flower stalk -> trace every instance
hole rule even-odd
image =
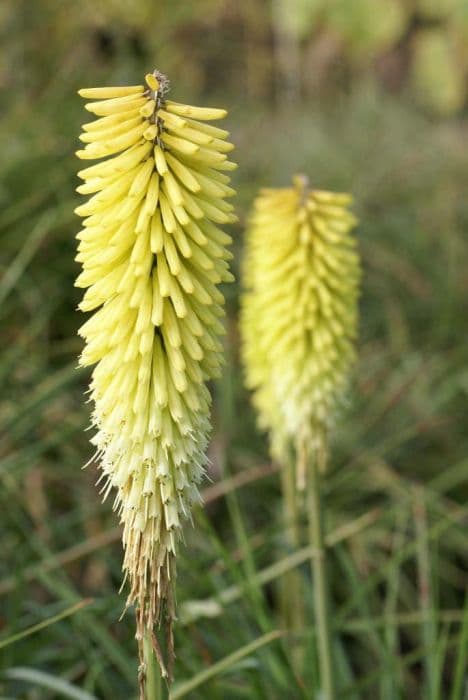
[[[324,697],[328,700],[335,700],[336,694],[334,675],[333,649],[332,642],[332,629],[330,611],[329,592],[330,588],[327,575],[327,563],[324,532],[324,505],[322,489],[322,476],[325,465],[320,464],[321,459],[325,458],[325,454],[308,454],[307,445],[302,445],[305,452],[304,458],[308,464],[307,483],[307,509],[309,532],[309,541],[313,549],[311,561],[316,628],[321,684],[324,693]]]
[[[162,700],[165,694],[163,690],[164,686],[164,681],[161,675],[160,670],[156,663],[156,660],[153,648],[153,644],[150,633],[146,633],[143,640],[143,664],[140,668],[140,673],[143,677],[141,679],[141,683],[145,688],[146,700]]]
[[[287,645],[290,652],[292,666],[295,674],[298,679],[302,677],[304,656],[302,643],[305,621],[304,598],[304,585],[302,573],[298,568],[288,572],[280,579],[280,595],[282,624],[284,629],[289,629],[292,635],[292,641]],[[302,528],[303,510],[301,502],[301,496],[296,487],[295,473],[294,466],[290,463],[285,463],[280,472],[284,533],[284,539],[288,553],[296,552],[302,545]]]
[[[78,308],[93,314],[78,331],[85,341],[80,365],[95,365],[90,386],[96,457],[100,467],[103,497],[114,494],[114,507],[123,526],[124,577],[129,583],[127,606],[134,605],[141,665],[145,663],[144,646],[150,643],[164,678],[171,679],[174,656],[171,625],[175,617],[175,559],[184,521],[190,518],[191,504],[200,502],[198,486],[205,472],[207,443],[210,431],[210,396],[206,382],[219,375],[223,357],[221,339],[224,298],[217,286],[233,279],[229,269],[231,239],[219,226],[236,221],[232,205],[225,200],[236,193],[230,187],[227,173],[237,166],[227,158],[233,147],[227,140],[228,132],[207,122],[225,117],[225,110],[190,106],[167,99],[168,79],[157,71],[146,76],[146,85],[82,89],[78,94],[90,100],[84,107],[97,118],[84,125],[80,138],[85,146],[76,153],[80,159],[99,161],[77,173],[84,183],[77,190],[90,198],[75,210],[83,219],[76,260],[83,265],[75,285],[86,290]],[[165,623],[164,649],[153,630]],[[142,673],[141,693],[143,698],[146,673]]]

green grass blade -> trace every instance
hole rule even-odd
[[[0,649],[1,649],[35,633],[46,628],[59,621],[74,614],[85,607],[92,603],[92,599],[85,599],[68,608],[60,613],[26,629],[10,636],[6,639],[0,641]]]
[[[4,676],[11,680],[21,681],[53,691],[57,696],[68,698],[71,700],[98,700],[95,696],[81,690],[67,681],[42,671],[26,667],[15,667],[4,672]]]
[[[261,648],[280,638],[282,633],[276,630],[263,635],[252,642],[238,649],[221,660],[213,664],[207,669],[197,674],[188,681],[177,684],[172,691],[170,695],[170,700],[178,700],[208,681],[229,671],[237,662]]]
[[[450,700],[465,700],[467,696],[468,676],[468,592],[465,597],[465,603],[459,643],[458,645],[453,678],[453,685],[450,697]]]

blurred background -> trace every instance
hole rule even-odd
[[[78,132],[86,116],[76,89],[98,85],[137,84],[155,67],[169,75],[173,100],[229,108],[226,125],[236,146],[239,225],[232,227],[237,278],[246,216],[259,186],[285,186],[295,172],[305,171],[315,187],[352,191],[361,223],[357,233],[364,264],[359,359],[347,403],[335,433],[326,491],[338,685],[341,698],[467,699],[468,606],[467,601],[468,331],[468,2],[464,0],[165,0],[76,0],[1,0],[0,11],[1,62],[0,67],[0,491],[1,548],[0,575],[0,695],[4,698],[126,699],[136,697],[136,655],[132,614],[118,622],[125,597],[119,596],[121,547],[111,503],[100,504],[94,466],[81,470],[92,454],[86,431],[90,408],[84,395],[90,373],[75,368],[82,344],[75,333],[84,319],[77,312],[75,247]],[[317,680],[313,627],[302,640],[274,640],[249,654],[248,643],[281,627],[277,606],[282,575],[295,564],[307,580],[306,556],[288,550],[282,523],[279,480],[242,385],[237,324],[239,283],[227,287],[226,372],[214,387],[211,482],[206,481],[205,510],[197,510],[179,559],[176,698],[315,698]],[[299,680],[293,675],[285,649],[295,642],[304,644],[309,662]]]

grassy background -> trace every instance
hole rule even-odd
[[[76,162],[73,155],[84,110],[75,90],[84,85],[136,82],[155,65],[171,74],[173,99],[225,106],[240,168],[234,175],[240,224],[233,228],[238,273],[246,214],[259,185],[283,185],[301,169],[320,187],[353,191],[361,224],[358,231],[365,272],[361,306],[360,358],[349,397],[336,431],[326,493],[339,698],[417,698],[461,700],[468,697],[466,668],[468,637],[467,570],[468,464],[467,404],[468,192],[467,123],[463,112],[447,121],[420,110],[408,85],[389,93],[374,70],[374,52],[358,68],[342,54],[329,84],[288,101],[274,86],[275,59],[270,45],[254,44],[262,30],[241,2],[241,22],[232,22],[233,4],[202,0],[199,5],[161,3],[161,15],[142,1],[134,12],[123,2],[105,2],[99,11],[90,4],[42,0],[2,4],[4,64],[0,72],[0,323],[0,517],[2,528],[0,574],[0,693],[2,698],[62,698],[121,700],[136,697],[136,655],[132,614],[117,622],[125,599],[119,595],[121,548],[111,503],[101,504],[95,486],[96,468],[80,469],[92,454],[86,431],[90,411],[83,397],[89,374],[75,368],[79,351],[75,251]],[[295,565],[308,582],[307,553],[289,551],[284,538],[278,474],[269,461],[265,436],[258,435],[239,367],[237,317],[239,285],[227,288],[227,368],[214,390],[211,482],[206,481],[206,509],[197,511],[179,558],[176,687],[173,697],[221,699],[315,698],[317,670],[313,624],[308,625],[304,639],[274,638],[281,625],[278,613],[279,586],[285,571]],[[308,661],[300,679],[294,677],[285,652],[294,642],[304,645]],[[17,640],[14,636],[43,623],[42,628]],[[265,13],[265,2],[248,5]],[[311,599],[306,600],[308,619],[312,620]]]

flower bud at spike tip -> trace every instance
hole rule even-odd
[[[272,455],[283,464],[287,463],[291,448],[296,451],[299,489],[304,487],[304,471],[300,456],[300,444],[306,444],[314,451],[324,454],[327,434],[344,391],[355,355],[354,343],[357,331],[359,285],[361,273],[355,238],[350,233],[357,221],[347,208],[352,200],[350,195],[309,189],[306,176],[295,176],[292,188],[262,190],[256,200],[247,233],[243,276],[244,292],[241,304],[242,352],[248,387],[253,390],[253,401],[259,415],[259,425],[270,433]]]
[[[226,160],[225,132],[204,122],[225,116],[225,110],[195,107],[167,101],[168,80],[158,71],[146,76],[146,86],[92,88],[78,91],[83,98],[94,100],[85,106],[97,118],[83,127],[84,148],[76,153],[80,159],[102,159],[78,173],[84,183],[78,190],[91,196],[76,212],[85,218],[79,235],[78,257],[83,269],[75,285],[86,289],[79,309],[94,312],[79,331],[86,343],[79,364],[94,365],[90,387],[93,404],[92,423],[97,432],[92,439],[102,474],[104,498],[113,491],[114,505],[123,527],[124,578],[129,584],[127,606],[136,605],[137,637],[142,662],[143,637],[151,639],[164,677],[171,678],[173,657],[171,624],[175,617],[175,558],[184,520],[189,517],[191,504],[200,502],[198,486],[205,472],[207,443],[210,430],[210,395],[205,383],[218,374],[222,362],[221,345],[214,338],[223,330],[219,322],[224,301],[217,284],[233,279],[227,265],[229,237],[215,225],[236,220],[224,199],[234,193],[226,184],[229,178],[216,172],[236,167]],[[162,650],[153,628],[167,619],[166,648]],[[144,693],[144,671],[140,676]]]

